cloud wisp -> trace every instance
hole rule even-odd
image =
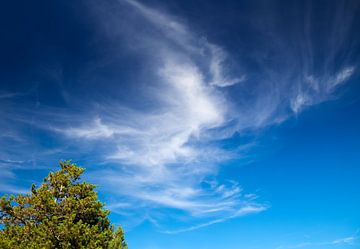
[[[280,246],[275,249],[290,249],[303,248],[324,247],[328,248],[329,247],[333,248],[337,248],[340,246],[351,246],[349,247],[357,246],[357,240],[359,239],[358,235],[358,231],[354,235],[337,239],[328,241],[316,242],[304,242],[293,245],[287,246]]]
[[[136,35],[142,39],[140,46],[147,62],[150,51],[156,51],[157,57],[146,65],[153,69],[154,79],[147,82],[147,94],[157,106],[153,109],[145,111],[124,106],[115,103],[111,106],[99,107],[98,115],[91,120],[77,126],[56,128],[56,131],[64,134],[70,138],[84,139],[94,143],[107,143],[108,147],[105,156],[102,160],[114,166],[110,169],[96,171],[95,175],[102,174],[101,179],[96,179],[104,188],[144,208],[171,208],[204,222],[194,227],[201,227],[246,214],[257,213],[266,210],[268,206],[257,202],[254,198],[249,198],[236,182],[219,182],[214,177],[218,170],[218,164],[232,157],[230,153],[215,145],[217,138],[207,134],[212,130],[226,126],[230,120],[227,101],[220,89],[239,83],[245,79],[244,75],[236,77],[225,72],[227,56],[224,50],[196,35],[174,17],[160,12],[135,1],[125,1],[130,9],[138,15],[138,22],[150,24],[150,28],[162,33],[161,39],[139,31]],[[216,219],[216,222],[208,220]]]
[[[269,206],[260,203],[255,199],[247,199],[238,184],[224,184],[215,179],[220,164],[235,155],[215,144],[218,140],[231,137],[235,132],[240,132],[246,129],[257,129],[283,121],[293,114],[297,114],[306,107],[320,103],[330,98],[338,86],[347,81],[355,71],[355,66],[346,66],[335,74],[325,73],[319,76],[303,73],[296,77],[287,72],[284,76],[273,70],[267,65],[268,78],[262,78],[256,85],[255,96],[247,101],[245,105],[234,105],[234,99],[227,94],[227,88],[239,84],[247,85],[248,76],[244,74],[236,76],[232,71],[226,71],[228,56],[225,50],[199,36],[176,17],[149,7],[134,0],[121,1],[137,16],[136,21],[142,25],[148,25],[146,32],[135,29],[137,34],[129,34],[131,44],[134,50],[132,37],[136,37],[143,61],[145,67],[151,68],[153,74],[148,81],[147,95],[156,105],[154,109],[145,111],[116,104],[98,111],[101,115],[94,117],[93,121],[76,127],[68,127],[62,130],[66,135],[91,141],[98,140],[109,144],[104,160],[113,164],[119,164],[118,168],[102,172],[101,184],[111,190],[116,189],[115,193],[125,197],[141,206],[176,209],[196,217],[204,222],[188,228],[173,230],[178,231],[191,230],[249,213],[256,213],[266,210]],[[238,210],[249,210],[244,213]]]

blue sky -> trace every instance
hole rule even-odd
[[[76,1],[13,1],[1,4],[0,13],[0,193],[25,193],[32,182],[39,184],[50,170],[56,170],[60,159],[70,159],[87,168],[84,179],[97,184],[100,197],[111,211],[112,222],[125,228],[130,249],[182,249],[186,248],[209,249],[289,249],[293,248],[324,249],[360,249],[360,88],[359,84],[360,26],[360,4],[356,1],[189,1],[81,0]]]

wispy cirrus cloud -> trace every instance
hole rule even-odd
[[[25,163],[22,161],[8,160],[0,158],[0,180],[1,178],[0,187],[0,192],[6,193],[17,194],[23,194],[27,192],[28,192],[28,190],[22,187],[17,185],[16,182],[17,178],[15,173],[14,172],[15,169],[17,169],[23,165]]]
[[[217,87],[231,86],[244,80],[246,76],[235,77],[225,72],[224,68],[227,58],[226,51],[196,35],[174,17],[160,12],[135,1],[125,1],[139,17],[140,22],[151,23],[150,28],[161,31],[165,39],[158,40],[151,35],[139,32],[135,35],[142,37],[140,46],[143,50],[156,50],[156,60],[146,64],[153,69],[153,79],[146,83],[150,86],[147,95],[157,104],[154,109],[145,111],[119,105],[104,106],[104,113],[99,107],[98,116],[75,127],[60,127],[53,130],[64,134],[70,138],[86,139],[90,142],[104,142],[111,146],[107,148],[105,156],[102,160],[117,166],[111,170],[101,170],[94,173],[103,175],[101,179],[96,179],[104,188],[144,208],[171,208],[196,218],[203,223],[194,227],[201,227],[246,214],[264,211],[269,206],[258,202],[253,198],[249,198],[236,182],[221,183],[212,178],[219,169],[216,164],[232,157],[230,153],[213,144],[217,138],[207,134],[210,130],[226,126],[230,120],[227,100]],[[208,220],[216,218],[216,222]],[[113,208],[118,205],[112,203]]]
[[[77,127],[68,127],[62,130],[67,136],[103,141],[111,144],[112,148],[107,150],[104,160],[121,165],[121,170],[102,171],[103,179],[100,183],[121,196],[125,196],[141,206],[168,208],[184,211],[202,222],[189,228],[174,229],[174,231],[184,231],[198,228],[239,216],[238,210],[249,210],[240,214],[261,212],[267,209],[268,205],[262,204],[255,199],[244,197],[252,195],[241,192],[237,184],[221,184],[216,180],[210,185],[206,180],[215,176],[219,168],[217,164],[233,157],[231,153],[214,144],[218,139],[229,138],[236,132],[240,132],[246,129],[257,129],[276,123],[280,123],[293,114],[297,114],[306,107],[322,102],[331,97],[335,89],[351,77],[355,70],[354,66],[346,66],[335,74],[326,73],[316,76],[303,73],[298,74],[293,70],[287,69],[286,73],[273,71],[272,65],[263,65],[268,75],[256,83],[255,96],[245,99],[246,104],[233,106],[233,98],[226,94],[226,88],[239,83],[247,85],[247,76],[243,74],[238,76],[233,71],[225,72],[228,56],[225,50],[199,36],[176,17],[149,7],[137,1],[129,0],[130,9],[138,16],[137,22],[150,24],[149,28],[159,31],[161,35],[157,33],[136,31],[136,36],[141,38],[140,45],[145,64],[152,68],[154,78],[148,81],[149,88],[147,94],[158,105],[152,110],[142,111],[116,105],[110,107],[105,114],[94,118],[94,121]],[[117,190],[115,186],[124,186]],[[152,55],[156,50],[156,58]]]
[[[188,232],[219,223],[223,222],[229,219],[235,218],[250,214],[254,214],[262,212],[266,210],[268,208],[265,206],[255,206],[247,205],[249,206],[241,207],[240,209],[233,213],[233,215],[229,217],[217,219],[212,220],[206,223],[204,223],[188,227],[182,229],[174,230],[167,230],[163,231],[164,233],[171,234],[175,234],[184,232]]]
[[[311,248],[315,247],[324,248],[336,248],[339,246],[348,246],[345,248],[351,248],[354,246],[358,246],[357,242],[359,238],[358,233],[357,231],[354,235],[337,239],[332,240],[328,241],[316,242],[304,242],[293,245],[285,246],[280,246],[275,249],[289,249],[302,248],[306,248],[310,247]]]
[[[346,66],[338,72],[333,75],[324,76],[320,77],[315,77],[312,75],[306,76],[303,81],[309,86],[305,88],[299,89],[297,94],[291,101],[291,108],[294,113],[298,113],[305,108],[322,102],[328,100],[339,86],[347,81],[355,71],[355,66]]]

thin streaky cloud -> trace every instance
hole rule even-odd
[[[28,189],[19,187],[16,185],[5,183],[0,183],[0,192],[4,193],[19,194],[25,194],[29,192],[29,190]]]
[[[181,229],[175,230],[168,230],[162,231],[163,233],[170,234],[177,234],[179,233],[188,232],[202,228],[215,224],[224,222],[224,221],[238,217],[245,216],[243,215],[254,214],[259,213],[267,210],[268,207],[262,206],[258,207],[249,205],[251,206],[247,206],[243,207],[230,217],[228,217],[221,219],[216,219],[209,222],[189,227]]]
[[[304,248],[320,246],[324,246],[335,247],[343,245],[351,246],[355,246],[357,245],[356,242],[359,238],[357,234],[359,233],[355,233],[355,235],[350,236],[337,239],[328,241],[316,242],[304,242],[293,245],[287,246],[280,246],[275,249],[289,249]]]
[[[153,69],[155,82],[148,81],[148,85],[155,85],[148,94],[152,100],[160,104],[153,110],[144,112],[114,103],[110,107],[104,106],[107,112],[82,118],[88,122],[75,126],[61,126],[56,130],[71,138],[83,138],[96,143],[106,143],[108,147],[104,154],[103,161],[118,165],[119,170],[104,171],[102,180],[97,180],[109,191],[116,190],[114,194],[127,197],[129,202],[140,203],[142,207],[146,206],[150,209],[162,207],[185,211],[193,217],[206,216],[217,223],[236,216],[237,211],[256,204],[263,211],[267,205],[262,205],[257,199],[247,198],[239,193],[239,185],[229,185],[222,190],[219,183],[204,189],[207,178],[216,176],[219,169],[216,163],[225,161],[234,156],[219,147],[211,145],[203,146],[208,142],[215,141],[219,138],[229,138],[236,132],[241,132],[247,128],[258,129],[268,125],[280,123],[289,118],[292,113],[284,110],[291,109],[293,113],[299,113],[306,107],[326,101],[337,87],[350,78],[354,71],[355,67],[345,67],[336,74],[308,75],[306,83],[300,75],[294,79],[290,74],[282,75],[272,71],[271,66],[265,65],[269,78],[276,82],[271,85],[269,79],[263,78],[259,83],[259,88],[254,97],[247,105],[233,108],[232,99],[225,95],[226,87],[246,83],[249,76],[242,75],[234,77],[224,72],[228,55],[224,49],[200,37],[177,18],[167,13],[161,12],[137,1],[130,0],[122,2],[129,4],[141,18],[136,21],[146,23],[155,29],[160,30],[166,39],[160,39],[150,33],[137,32],[135,37],[141,37],[141,53],[148,49],[149,53],[141,54],[144,58],[149,57],[149,67]],[[289,93],[287,85],[293,80],[298,87]],[[150,60],[154,50],[157,50],[157,60]],[[199,61],[208,65],[207,69],[199,65]],[[217,133],[217,129],[224,129],[224,132]],[[228,125],[235,120],[235,126]],[[122,190],[113,186],[123,186]],[[202,224],[212,224],[211,220]]]

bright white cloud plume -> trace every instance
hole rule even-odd
[[[128,0],[129,6],[139,17],[140,22],[150,23],[152,28],[161,31],[166,39],[158,40],[152,35],[137,33],[141,38],[142,42],[139,46],[143,49],[156,53],[156,60],[149,59],[149,67],[153,68],[153,78],[147,82],[150,90],[146,93],[154,103],[158,103],[154,109],[141,111],[116,104],[106,108],[106,113],[99,113],[91,122],[87,121],[79,125],[54,130],[64,133],[70,138],[86,139],[91,142],[107,143],[109,147],[103,160],[119,166],[109,170],[101,170],[95,174],[102,174],[102,179],[96,179],[105,188],[144,208],[170,208],[178,210],[209,224],[250,213],[256,213],[266,210],[267,206],[256,202],[255,198],[247,198],[245,193],[236,182],[219,183],[214,177],[218,169],[217,163],[229,158],[231,154],[216,146],[210,144],[217,138],[206,135],[213,129],[224,127],[230,120],[227,99],[216,87],[224,87],[233,85],[244,80],[246,76],[233,77],[225,73],[224,67],[227,59],[226,53],[219,47],[197,36],[173,17],[150,8],[138,2]],[[207,71],[197,63],[207,64]],[[174,49],[173,44],[180,46],[180,50]],[[112,203],[112,207],[117,207],[117,203]],[[156,215],[152,214],[152,219],[156,219]],[[217,220],[208,222],[209,218]]]
[[[215,178],[219,168],[218,164],[232,157],[232,153],[215,145],[217,140],[230,137],[236,132],[240,132],[246,129],[256,129],[276,123],[280,123],[294,113],[298,113],[304,108],[327,100],[338,86],[345,82],[354,73],[355,67],[347,66],[334,75],[327,73],[319,75],[293,75],[293,71],[283,74],[272,69],[273,65],[263,65],[267,78],[263,75],[254,86],[254,96],[245,98],[243,104],[238,103],[242,96],[240,91],[238,96],[231,96],[227,87],[241,84],[249,88],[248,76],[243,74],[237,76],[231,70],[227,70],[228,56],[224,49],[199,36],[176,17],[164,13],[133,0],[121,2],[137,18],[134,27],[125,38],[133,50],[143,58],[143,66],[151,69],[152,74],[146,80],[148,101],[155,103],[151,108],[140,109],[116,103],[100,108],[92,119],[87,116],[85,121],[76,126],[61,127],[61,131],[71,138],[85,139],[90,142],[107,144],[107,149],[102,160],[116,166],[111,169],[102,169],[95,172],[96,175],[102,174],[102,178],[97,180],[102,186],[127,201],[145,209],[170,208],[180,211],[197,218],[199,223],[189,228],[176,228],[172,231],[184,231],[191,230],[250,213],[257,213],[265,210],[269,207],[257,201],[254,194],[245,193],[236,182],[220,182]],[[148,25],[144,32],[135,28],[137,24]],[[160,219],[153,210],[150,220]],[[119,205],[115,202],[111,204],[115,211]]]

